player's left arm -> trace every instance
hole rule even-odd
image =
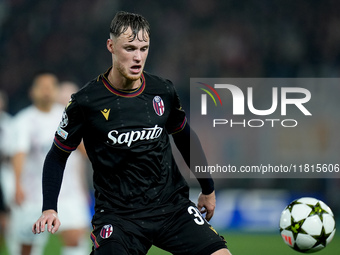
[[[186,163],[189,167],[196,177],[201,187],[202,191],[199,196],[197,206],[201,213],[206,213],[206,219],[209,221],[212,217],[214,213],[216,202],[214,187],[214,182],[210,174],[206,172],[204,176],[199,176],[191,169],[191,163],[193,163],[193,165],[207,165],[207,160],[202,147],[199,139],[197,135],[194,130],[193,131],[187,122],[182,130],[172,135],[177,148],[178,148]],[[192,153],[196,156],[192,158],[193,162],[190,163],[190,154]],[[191,147],[193,151],[189,152]]]
[[[197,207],[203,213],[207,212],[205,218],[209,221],[212,217],[214,213],[216,202],[214,188],[214,183],[209,172],[199,175],[193,171],[194,170],[189,167],[194,165],[207,166],[207,161],[199,139],[196,133],[190,127],[188,123],[178,95],[170,80],[168,83],[173,99],[172,104],[170,108],[171,110],[166,126],[168,133],[172,135],[175,143],[186,163],[197,179],[203,191],[199,195]],[[194,155],[190,161],[190,154]]]

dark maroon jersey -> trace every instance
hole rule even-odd
[[[142,83],[138,89],[126,91],[116,89],[107,78],[108,71],[87,84],[78,92],[74,94],[64,112],[63,117],[55,136],[55,143],[61,150],[70,151],[75,150],[83,138],[87,153],[94,170],[93,177],[96,202],[96,211],[103,210],[113,211],[118,214],[140,215],[156,215],[168,213],[175,209],[174,205],[188,200],[188,186],[181,174],[173,158],[169,139],[169,135],[181,131],[186,124],[186,118],[173,84],[169,81],[146,72],[141,76]]]

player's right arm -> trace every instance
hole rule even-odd
[[[81,141],[82,137],[82,125],[83,121],[81,112],[77,104],[73,97],[66,108],[61,122],[57,130],[53,144],[45,159],[43,170],[42,186],[43,194],[43,205],[42,210],[43,212],[41,216],[34,224],[32,228],[32,233],[39,233],[45,231],[45,226],[47,223],[47,230],[52,233],[55,233],[58,229],[60,225],[57,213],[57,203],[62,181],[64,171],[67,160],[71,152],[77,148]]]
[[[57,202],[62,182],[63,175],[68,156],[71,154],[61,150],[54,144],[53,144],[45,159],[43,170],[43,205],[42,214],[40,218],[35,222],[32,228],[32,232],[35,234],[40,233],[45,231],[45,227],[46,223],[48,232],[54,233],[59,229],[60,223],[57,212]]]

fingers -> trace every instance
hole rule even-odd
[[[32,228],[32,232],[33,234],[37,234],[37,229],[36,224],[35,222]]]
[[[59,222],[58,218],[55,218],[52,222],[48,222],[48,232],[52,233],[53,234],[57,232],[60,226],[60,220]]]
[[[215,207],[216,205],[215,192],[212,193],[208,195],[205,195],[201,193],[199,195],[197,207],[201,213],[202,214],[206,213],[205,218],[208,221],[210,221],[214,214]]]
[[[202,214],[206,213],[207,211],[205,208],[203,209],[201,209],[200,212]]]
[[[32,228],[32,232],[35,234],[41,234],[39,233],[44,232],[45,228],[46,221],[45,220],[43,217],[40,217],[36,223],[35,222]]]
[[[202,215],[206,213],[205,218],[208,221],[210,221],[214,214],[214,207],[212,207],[208,209],[206,207],[199,204],[198,203],[197,207]]]
[[[51,233],[53,226],[54,219],[48,219],[47,224],[47,231]]]
[[[47,231],[53,234],[57,232],[60,226],[60,221],[57,219],[50,219],[46,220],[44,219],[40,220],[40,219],[33,225],[32,230],[32,232],[35,234],[39,234],[44,232],[45,230],[45,226],[47,223]]]
[[[204,212],[202,212],[203,210],[203,205],[199,203],[197,205],[198,210],[202,213]]]
[[[207,213],[205,219],[208,221],[210,221],[214,214],[214,210],[207,210]]]
[[[210,221],[214,214],[214,209],[210,210],[209,210],[204,207],[202,208],[204,209],[199,209],[199,210],[202,215],[206,213],[205,218],[207,221]]]
[[[45,231],[45,226],[47,223],[47,231],[53,234],[58,231],[58,230],[60,226],[60,222],[58,218],[57,214],[53,213],[49,213],[45,215],[43,212],[43,215],[38,219],[36,223],[33,224],[32,231],[35,234],[39,234]]]

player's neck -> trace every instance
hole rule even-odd
[[[35,103],[35,106],[39,111],[47,113],[50,112],[53,106],[53,104],[41,104]]]
[[[111,69],[107,77],[111,84],[116,88],[122,90],[131,90],[136,89],[141,85],[142,81],[141,79],[134,80],[130,80],[125,77],[124,77],[121,75],[114,74],[113,70]]]

